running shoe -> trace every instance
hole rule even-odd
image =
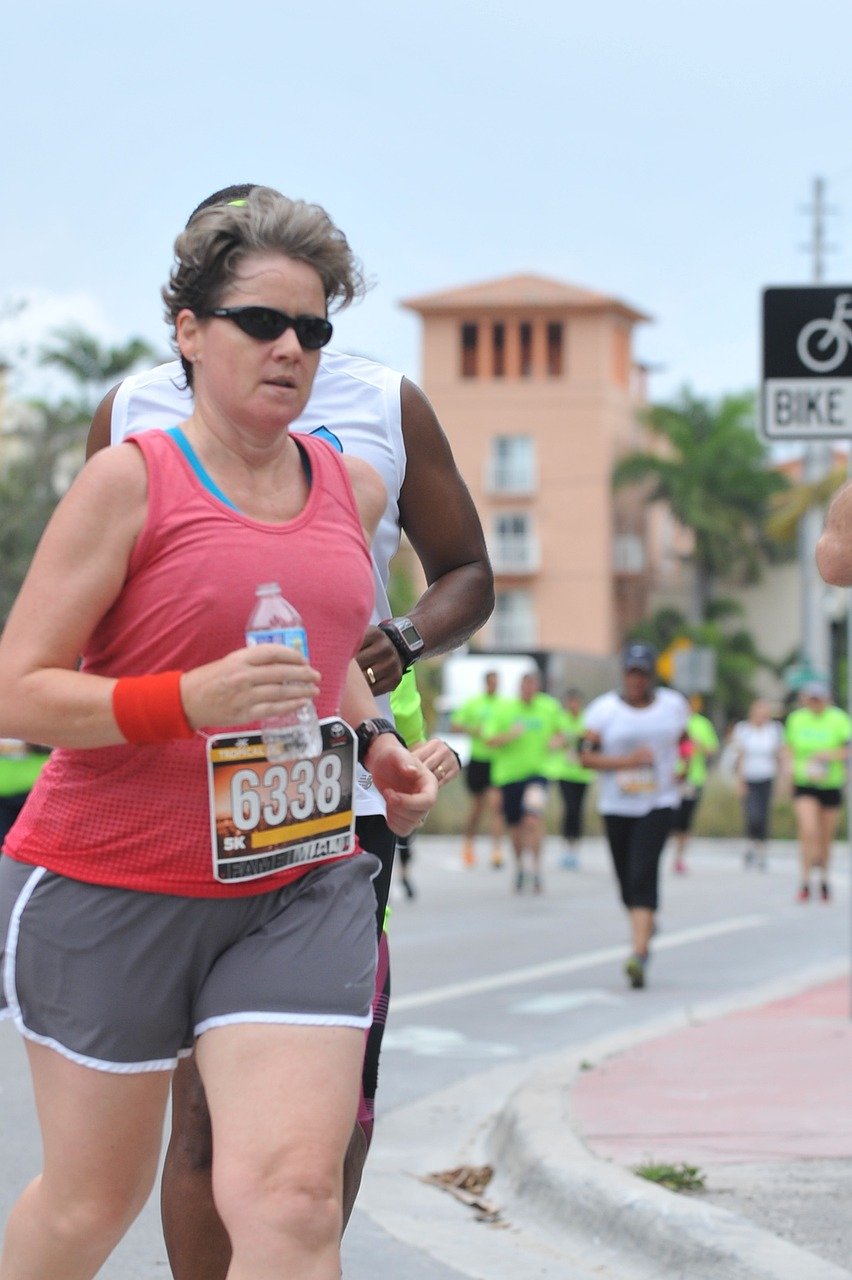
[[[798,892],[796,900],[801,903],[809,902],[810,898],[810,889],[808,885],[802,885]]]
[[[755,854],[753,849],[750,848],[745,851],[743,856],[744,866],[747,868],[753,865],[755,861]]]
[[[499,849],[494,849],[491,855],[490,864],[492,869],[502,869],[504,865],[504,859],[502,853]]]
[[[561,860],[561,868],[568,870],[578,870],[580,865],[578,855],[569,849],[563,853]]]
[[[831,890],[829,884],[826,882],[822,882],[820,889],[820,894],[822,901],[827,902],[831,901]]]
[[[682,857],[676,857],[674,863],[673,869],[676,874],[682,875],[687,873],[687,867],[685,861]]]
[[[632,955],[625,964],[624,971],[632,989],[642,989],[645,985],[645,959],[636,955]]]
[[[475,850],[471,843],[467,842],[463,845],[462,852],[462,859],[464,866],[470,868],[475,866],[476,860]]]
[[[535,873],[533,877],[533,889],[536,894],[541,894],[543,891],[543,884],[541,874]]]
[[[514,885],[515,892],[519,893],[522,892],[524,885],[524,875],[523,871],[519,869],[516,873]]]

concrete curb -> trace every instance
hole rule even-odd
[[[664,1024],[642,1029],[640,1033],[600,1041],[550,1063],[516,1090],[499,1114],[487,1141],[487,1154],[499,1173],[493,1185],[496,1198],[515,1203],[527,1217],[595,1244],[606,1245],[638,1263],[654,1261],[658,1275],[685,1275],[691,1280],[819,1280],[850,1280],[850,1273],[724,1209],[661,1189],[592,1154],[578,1138],[571,1109],[571,1088],[585,1060],[602,1058],[673,1029],[674,1020],[668,1018]],[[836,974],[837,966],[797,976],[795,982],[761,988],[676,1021],[706,1020],[792,994]]]

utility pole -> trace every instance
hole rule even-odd
[[[816,545],[822,531],[823,517],[820,508],[812,507],[804,515],[799,525],[798,544],[801,586],[800,598],[802,660],[817,673],[829,678],[831,665],[829,621],[825,609],[825,588],[814,565]],[[825,220],[829,211],[825,202],[825,180],[818,177],[813,180],[812,204],[805,210],[811,217],[811,240],[807,248],[811,255],[812,278],[815,284],[824,280],[826,254],[829,250],[825,237]],[[830,469],[832,456],[831,443],[823,440],[806,443],[803,461],[803,478],[806,483],[813,483],[825,476]]]

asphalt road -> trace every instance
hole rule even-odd
[[[433,1209],[412,1208],[411,1192],[419,1177],[477,1160],[488,1121],[511,1090],[547,1057],[711,1004],[735,999],[746,990],[841,964],[849,953],[848,862],[844,847],[836,857],[834,903],[795,903],[796,871],[792,846],[774,845],[767,873],[743,870],[738,841],[695,841],[688,875],[681,877],[663,869],[663,907],[646,991],[628,991],[622,973],[626,933],[602,841],[587,841],[578,873],[560,869],[555,841],[547,849],[544,894],[514,894],[508,870],[462,869],[457,840],[421,836],[411,873],[419,892],[413,902],[395,892],[390,923],[394,990],[380,1079],[380,1119],[362,1196],[344,1242],[345,1280],[405,1275],[408,1280],[458,1280],[462,1277],[622,1277],[607,1268],[605,1244],[598,1259],[572,1255],[570,1241],[545,1241],[525,1223],[477,1223],[472,1211],[436,1188]],[[0,1024],[0,1088],[3,1106],[5,1159],[0,1170],[0,1210],[5,1214],[21,1185],[38,1167],[39,1147],[22,1052],[13,1028]],[[102,1273],[106,1280],[152,1280],[169,1275],[153,1199]],[[388,1176],[391,1149],[406,1167],[401,1177]]]

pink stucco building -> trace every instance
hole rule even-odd
[[[408,299],[402,304],[422,317],[422,384],[437,411],[482,518],[496,575],[498,603],[493,617],[478,638],[483,647],[511,649],[529,647],[608,655],[620,644],[625,628],[644,614],[648,588],[646,511],[637,494],[613,494],[609,477],[618,455],[646,445],[636,414],[645,401],[645,381],[633,355],[633,328],[649,317],[619,300],[539,275],[517,275]]]

